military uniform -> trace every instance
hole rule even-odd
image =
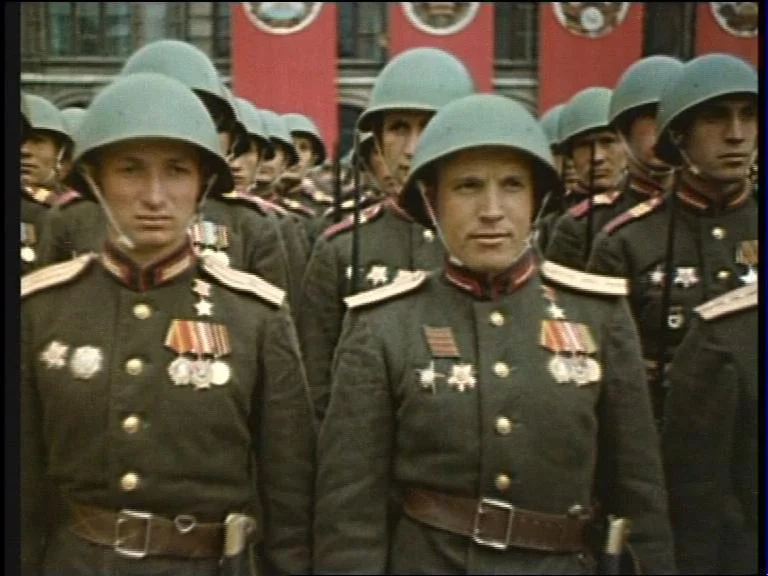
[[[21,221],[20,242],[20,269],[22,275],[31,271],[41,264],[41,235],[46,217],[46,213],[50,211],[51,207],[56,202],[56,193],[47,188],[40,187],[36,188],[22,187],[20,214]]]
[[[341,332],[343,318],[346,310],[342,299],[350,293],[351,286],[354,222],[351,217],[327,229],[315,246],[304,277],[299,314],[299,334],[316,414],[321,420],[330,395],[330,374],[333,352]],[[362,212],[358,233],[360,249],[358,265],[360,284],[357,289],[369,289],[392,282],[402,270],[430,270],[441,265],[444,253],[442,245],[433,231],[416,223],[397,205],[391,202],[373,206]]]
[[[320,434],[314,559],[316,573],[438,573],[442,574],[593,573],[595,563],[589,551],[575,543],[584,527],[576,511],[599,501],[604,512],[630,517],[633,527],[629,542],[644,573],[666,573],[674,571],[662,471],[636,332],[621,294],[626,288],[623,281],[595,277],[547,263],[540,267],[530,250],[491,284],[487,277],[448,264],[442,273],[418,273],[402,282],[347,298],[350,308],[333,365],[333,393]],[[570,342],[582,352],[570,358],[563,334],[578,334]],[[487,520],[495,511],[501,519],[494,536]],[[388,521],[387,493],[395,503]],[[548,539],[546,524],[557,525]]]
[[[682,573],[711,574],[758,574],[759,463],[758,416],[758,286],[753,284],[728,293],[697,308],[691,328],[679,348],[669,374],[671,387],[666,406],[666,417],[662,445],[670,497],[670,514],[675,536],[677,562]]]
[[[280,290],[255,277],[220,265],[210,259],[197,260],[189,244],[151,268],[140,269],[110,244],[99,257],[92,254],[40,270],[22,281],[22,538],[24,563],[41,566],[45,548],[52,542],[45,537],[46,512],[38,497],[44,477],[52,480],[68,503],[106,510],[130,509],[150,512],[170,519],[186,513],[200,523],[221,523],[229,512],[246,512],[258,518],[265,559],[283,573],[306,573],[309,569],[313,434],[306,385],[295,333]],[[75,568],[51,549],[47,568],[67,571]],[[129,517],[124,528],[133,530],[144,522]],[[81,517],[82,526],[72,529],[81,536],[89,522]],[[163,546],[148,532],[146,537],[151,546]],[[144,545],[141,537],[125,548]],[[96,304],[98,314],[83,314]],[[205,364],[199,372],[195,367],[203,359]]]

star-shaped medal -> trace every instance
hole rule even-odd
[[[565,311],[554,302],[551,302],[547,310],[547,311],[552,319],[559,320],[565,319]]]
[[[659,286],[663,284],[665,275],[663,270],[660,265],[650,273],[650,279],[652,284]]]
[[[370,270],[366,277],[366,278],[374,287],[386,284],[388,281],[387,267],[382,265],[373,265]]]
[[[459,392],[463,392],[467,389],[473,389],[476,384],[476,380],[474,376],[474,367],[470,364],[453,364],[451,374],[448,380],[448,384],[456,388]]]
[[[60,369],[66,366],[66,362],[65,358],[68,352],[69,347],[57,341],[52,341],[48,346],[41,354],[41,359],[45,364],[48,369]]]
[[[429,365],[425,368],[416,370],[421,388],[431,390],[434,394],[435,390],[435,381],[439,378],[444,378],[444,375],[435,371],[434,361],[431,361]]]
[[[199,316],[212,316],[212,310],[213,304],[209,301],[204,299],[200,299],[194,306]]]

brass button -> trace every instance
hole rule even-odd
[[[137,319],[142,320],[148,319],[151,316],[152,312],[151,308],[146,304],[142,303],[138,303],[133,308],[133,314]]]
[[[726,234],[724,229],[720,227],[716,227],[712,229],[712,234],[713,238],[717,240],[721,240],[725,238]]]
[[[426,242],[431,243],[435,240],[435,235],[433,231],[429,229],[425,229],[423,232],[423,238]]]
[[[503,362],[498,362],[494,364],[493,370],[495,374],[500,378],[505,378],[509,376],[510,370],[507,364]]]
[[[496,430],[499,435],[506,436],[510,434],[512,430],[512,422],[507,418],[502,416],[496,419]]]
[[[132,358],[125,363],[125,369],[128,374],[132,376],[136,376],[140,374],[143,370],[144,364],[142,360],[137,358]]]
[[[121,477],[120,482],[120,486],[121,490],[128,492],[133,491],[138,487],[140,480],[139,474],[132,472],[128,472]]]
[[[509,476],[505,474],[501,473],[496,476],[495,481],[495,485],[497,489],[502,492],[507,491],[511,484],[511,480]]]
[[[126,433],[131,434],[135,434],[139,430],[141,423],[141,419],[136,415],[130,415],[123,420],[122,424],[122,428]]]
[[[500,327],[504,325],[505,321],[504,315],[501,312],[495,311],[490,314],[489,320],[492,325],[496,327]]]
[[[717,275],[718,280],[723,281],[727,281],[731,276],[731,272],[727,269],[723,269],[718,272]]]

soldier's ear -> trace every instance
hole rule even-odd
[[[681,146],[684,141],[684,136],[682,132],[678,130],[670,129],[670,139],[673,144],[677,146]]]

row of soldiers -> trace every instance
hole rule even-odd
[[[137,50],[71,129],[51,103],[22,94],[22,269],[32,271],[22,281],[22,561],[30,573],[234,574],[269,573],[563,573],[646,571],[744,572],[756,569],[756,337],[757,219],[752,169],[757,148],[756,71],[737,58],[716,53],[684,63],[665,57],[648,57],[629,67],[614,89],[589,87],[538,120],[509,98],[478,93],[464,64],[446,52],[430,48],[411,49],[388,62],[375,81],[345,176],[334,170],[314,121],[299,114],[272,114],[229,92],[204,54],[187,43],[163,40]]]

